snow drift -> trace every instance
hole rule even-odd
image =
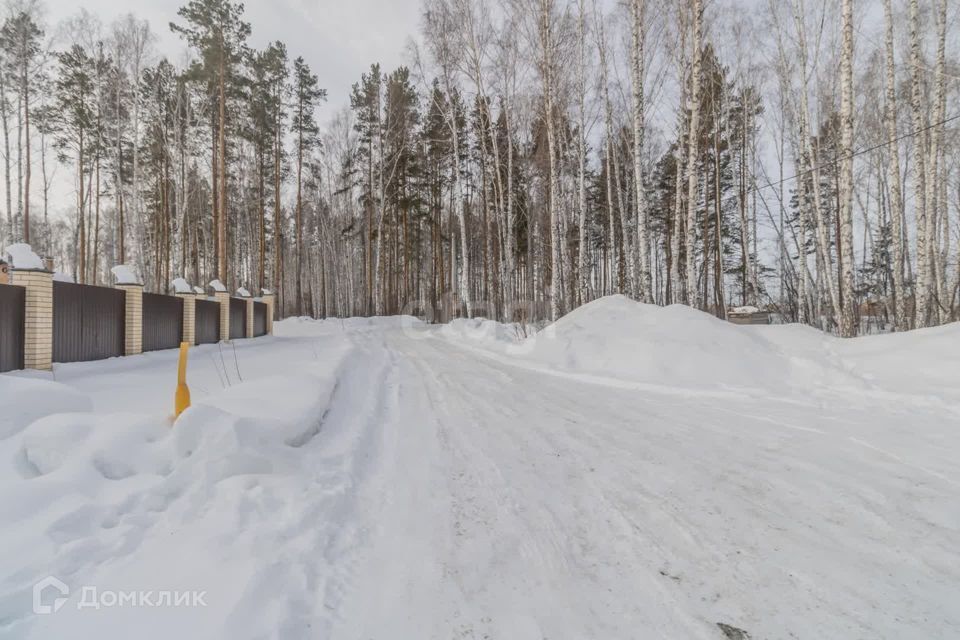
[[[663,387],[805,394],[820,391],[887,389],[916,394],[953,395],[960,386],[960,326],[954,325],[890,336],[874,336],[844,340],[801,325],[763,326],[738,326],[686,306],[674,305],[663,307],[639,303],[619,294],[585,304],[532,335],[530,329],[481,319],[457,320],[437,330],[447,340],[498,355],[516,356],[518,362],[574,374],[586,374]],[[915,373],[902,385],[904,368]]]
[[[270,552],[232,539],[249,507],[251,486],[278,484],[295,496],[307,490],[312,472],[305,452],[320,430],[336,389],[351,361],[353,346],[349,340],[335,339],[328,328],[314,328],[313,340],[293,339],[281,343],[272,338],[242,342],[225,350],[213,345],[193,348],[188,376],[194,404],[172,425],[169,411],[175,379],[175,349],[112,361],[57,365],[56,375],[67,384],[36,377],[31,371],[0,376],[0,512],[4,513],[0,537],[0,636],[20,638],[110,637],[124,627],[124,615],[136,616],[133,627],[149,627],[152,615],[168,626],[150,630],[150,637],[185,635],[236,637],[237,631],[214,632],[209,625],[222,625],[247,588],[258,581],[257,559]],[[204,588],[218,594],[203,609],[180,611],[140,609],[109,619],[77,609],[81,584],[100,584],[104,588]],[[54,616],[31,615],[31,585],[48,574],[72,586],[68,604]]]

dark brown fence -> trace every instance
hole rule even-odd
[[[177,297],[147,293],[143,293],[142,308],[143,312],[142,325],[142,351],[148,351],[175,348],[179,346],[183,333],[183,300]]]
[[[264,336],[267,332],[267,307],[266,303],[254,301],[253,305],[254,313],[254,337]]]
[[[53,362],[72,362],[94,360],[124,355],[125,317],[125,292],[117,289],[55,281],[53,287]]]
[[[0,372],[23,368],[24,342],[24,311],[25,289],[19,286],[5,285],[0,285]]]
[[[229,335],[230,339],[246,338],[246,300],[238,298],[230,298],[230,328]]]
[[[197,299],[195,305],[195,336],[196,344],[205,344],[218,342],[220,338],[220,305],[218,302],[204,299]]]

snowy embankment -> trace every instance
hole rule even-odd
[[[228,637],[223,623],[245,591],[263,577],[264,560],[278,549],[258,544],[257,520],[267,523],[287,516],[263,497],[275,488],[300,494],[310,489],[300,452],[318,432],[340,380],[354,363],[354,347],[339,330],[315,325],[311,339],[262,339],[192,348],[188,376],[194,403],[171,428],[177,351],[167,351],[97,362],[56,366],[54,377],[31,372],[0,376],[0,549],[0,637],[119,638],[125,622],[138,627],[156,617],[162,623],[172,612],[161,608],[105,612],[76,608],[84,594],[78,585],[99,585],[100,590],[154,590],[153,604],[162,590],[207,590],[206,608],[175,611],[173,630],[197,637]],[[67,604],[55,615],[40,617],[31,612],[31,586],[49,574],[72,586]],[[162,626],[151,633],[167,633]]]
[[[510,640],[663,638],[689,640],[824,638],[954,639],[960,636],[960,428],[960,325],[845,341],[797,326],[738,327],[682,307],[656,308],[613,296],[587,305],[540,331],[482,320],[461,320],[435,328],[409,317],[315,321],[296,317],[276,324],[277,337],[192,349],[189,379],[195,405],[171,425],[176,352],[56,367],[55,374],[0,374],[0,638],[325,639],[485,638]],[[77,609],[87,585],[108,593],[204,592],[203,607],[119,606]],[[31,587],[49,574],[71,587],[66,605],[49,616],[31,613]]]
[[[824,394],[885,394],[941,404],[945,399],[960,400],[960,323],[903,334],[870,336],[847,341],[801,325],[737,326],[682,305],[663,307],[641,304],[618,294],[586,304],[541,330],[480,319],[456,320],[437,332],[451,342],[489,356],[507,356],[515,363],[549,373],[641,386],[646,389],[685,393],[726,392],[756,395],[805,396]]]

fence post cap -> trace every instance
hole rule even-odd
[[[179,277],[172,280],[171,283],[175,293],[191,293],[194,291],[193,288],[185,278]]]
[[[36,253],[35,253],[30,245],[25,243],[14,243],[6,246],[0,254],[0,260],[9,257],[10,267],[15,270],[24,271],[52,272],[47,263]]]
[[[143,284],[132,265],[120,264],[111,268],[111,271],[116,279],[116,286],[118,287],[131,285],[143,287]]]

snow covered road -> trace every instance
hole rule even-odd
[[[154,391],[135,401],[147,415],[168,398],[166,356],[153,354],[158,366],[122,373],[120,361],[61,373],[62,382],[90,398],[101,426],[38,444],[41,428],[87,409],[72,406],[18,428],[0,443],[0,454],[17,463],[2,473],[3,547],[12,550],[0,567],[0,636],[15,638],[405,638],[579,639],[586,638],[736,638],[735,627],[755,638],[960,638],[960,436],[956,430],[960,407],[951,396],[908,395],[877,384],[775,393],[751,386],[713,388],[567,369],[407,322],[326,321],[285,326],[289,336],[237,348],[237,368],[245,382],[213,390],[215,360],[198,355],[193,375],[208,388],[172,430],[147,418],[124,418],[132,401],[108,392],[121,376],[139,375],[137,389],[154,380]],[[198,589],[206,591],[205,608],[76,608],[81,584],[111,590]],[[51,616],[30,613],[30,584],[49,573],[72,586],[67,606]],[[138,442],[93,441],[106,423],[113,432],[143,421]]]

